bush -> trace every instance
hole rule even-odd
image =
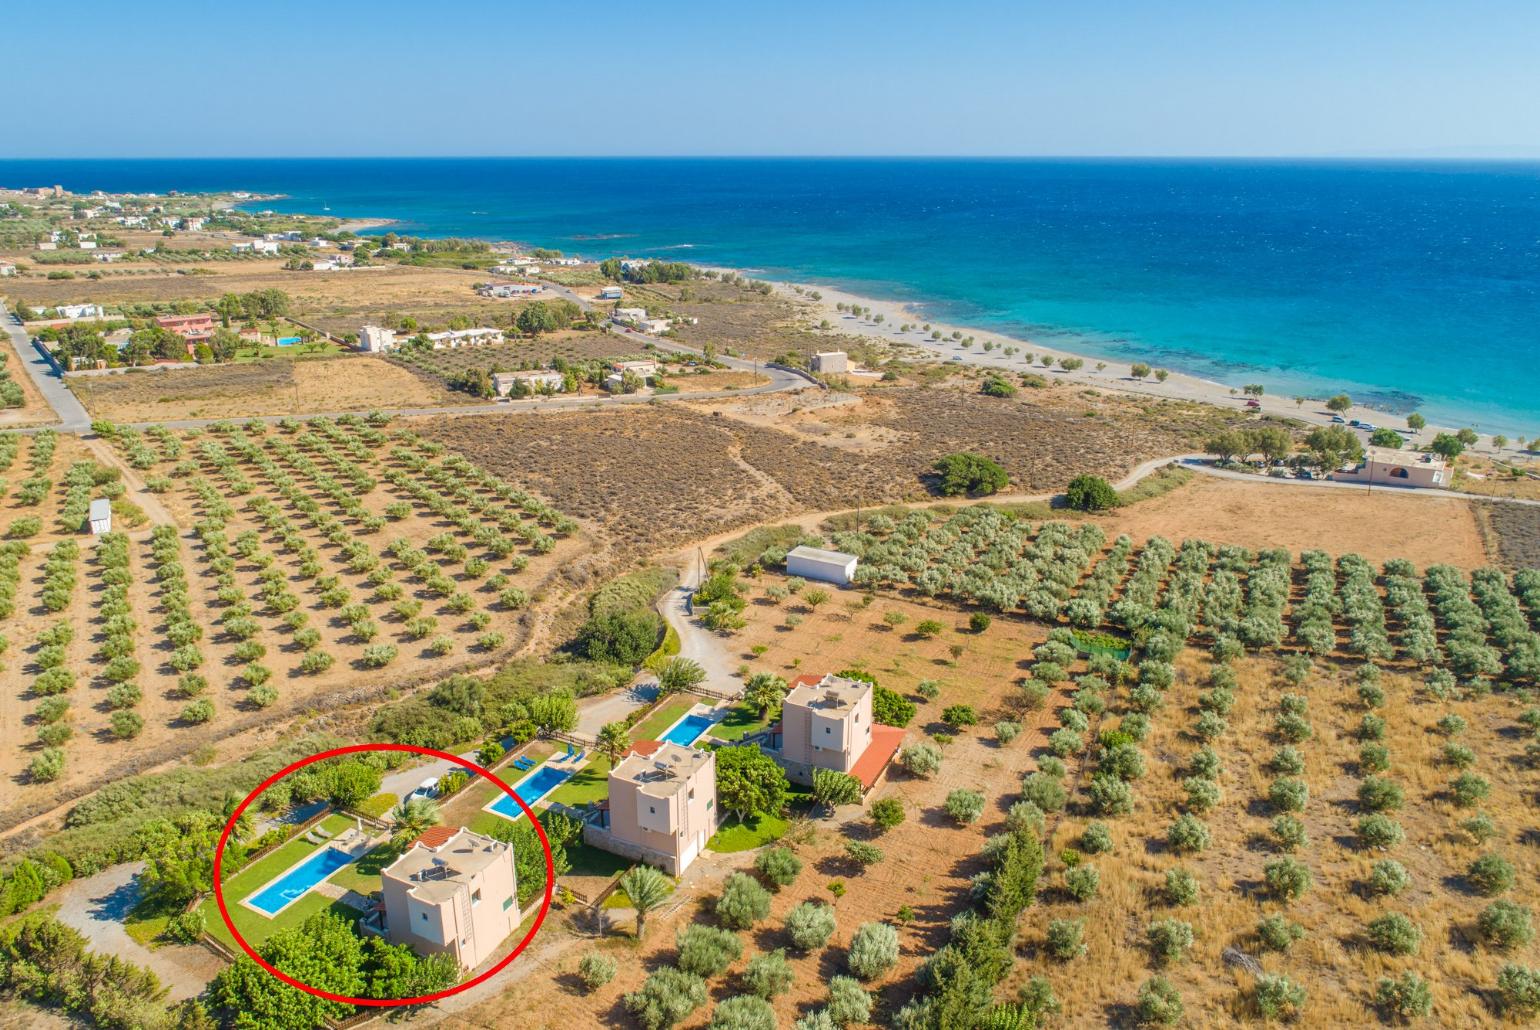
[[[985,799],[982,793],[964,788],[959,788],[950,792],[945,799],[944,809],[958,824],[965,825],[975,822],[984,813]]]
[[[1263,974],[1255,982],[1254,995],[1258,1010],[1267,1019],[1296,1016],[1304,1005],[1307,995],[1305,989],[1283,975]]]
[[[1386,771],[1390,768],[1389,751],[1383,745],[1375,743],[1365,743],[1360,747],[1358,764],[1362,773],[1377,773]]]
[[[1006,827],[1010,832],[1026,831],[1039,838],[1043,835],[1045,827],[1045,814],[1036,804],[1029,801],[1020,801],[1013,804],[1007,812]]]
[[[1540,1014],[1540,970],[1508,964],[1501,969],[1496,982],[1499,1009],[1506,1014],[1524,1019],[1531,1019]]]
[[[110,721],[114,735],[121,739],[132,739],[136,737],[142,732],[144,725],[144,720],[139,714],[130,710],[124,709],[113,712]]]
[[[976,725],[978,721],[977,713],[971,705],[957,704],[946,707],[942,714],[942,721],[953,727],[969,726]]]
[[[1278,914],[1261,919],[1255,931],[1263,949],[1280,952],[1285,952],[1295,943],[1305,937],[1305,930],[1298,924],[1290,921]]]
[[[1490,784],[1484,778],[1469,772],[1464,772],[1451,783],[1451,797],[1456,806],[1462,808],[1472,808],[1490,795]]]
[[[1023,799],[1032,803],[1043,812],[1057,812],[1062,810],[1067,802],[1067,792],[1059,779],[1039,771],[1024,777],[1022,784],[1022,793]]]
[[[788,885],[793,882],[803,867],[802,861],[788,848],[773,848],[761,852],[755,859],[755,869],[766,882],[777,888]]]
[[[1048,740],[1049,749],[1055,756],[1066,758],[1080,751],[1084,746],[1084,741],[1080,734],[1071,728],[1062,728],[1051,734]]]
[[[992,618],[988,613],[982,612],[973,612],[969,618],[969,625],[971,630],[976,633],[982,633],[988,629],[992,622]]]
[[[866,842],[857,840],[850,840],[845,843],[845,851],[848,857],[862,867],[872,865],[882,861],[884,854],[881,848]]]
[[[1080,865],[1068,870],[1065,875],[1065,887],[1077,901],[1084,902],[1096,897],[1099,887],[1099,873],[1094,865]]]
[[[1356,829],[1360,844],[1365,848],[1383,850],[1398,844],[1404,839],[1404,833],[1398,822],[1382,814],[1375,814],[1363,818],[1358,821]]]
[[[645,1030],[666,1030],[687,1018],[708,1000],[705,982],[699,977],[672,967],[663,967],[650,974],[640,989],[624,996],[623,1005]]]
[[[941,753],[938,747],[925,743],[917,743],[904,746],[900,754],[899,762],[910,774],[927,779],[938,771],[941,763]]]
[[[1291,743],[1299,743],[1311,738],[1314,730],[1308,720],[1299,714],[1285,712],[1277,716],[1274,723],[1274,730],[1279,738]]]
[[[199,698],[184,706],[179,715],[180,721],[191,724],[201,724],[210,721],[215,713],[214,703],[207,698]]]
[[[742,976],[745,987],[754,995],[769,1000],[789,990],[794,980],[794,974],[786,959],[784,949],[758,954],[748,962]]]
[[[1308,787],[1304,780],[1291,777],[1282,777],[1273,781],[1269,788],[1269,800],[1273,807],[1282,812],[1299,812],[1305,809],[1309,795]]]
[[[1428,1016],[1432,1009],[1432,994],[1427,982],[1414,972],[1407,971],[1396,978],[1383,977],[1378,981],[1374,1002],[1387,1016],[1404,1021]]]
[[[1312,875],[1307,867],[1292,858],[1284,857],[1269,863],[1264,868],[1264,879],[1270,893],[1276,898],[1284,902],[1296,900],[1308,891],[1312,884]]]
[[[1100,477],[1088,474],[1082,474],[1071,480],[1066,492],[1066,502],[1069,508],[1080,511],[1104,511],[1117,506],[1119,502],[1116,490],[1105,480]]]
[[[873,802],[869,810],[869,815],[873,823],[880,832],[885,832],[894,828],[902,823],[905,817],[905,811],[902,801],[895,797],[888,797]]]
[[[714,1011],[709,1030],[776,1030],[777,1025],[773,1008],[765,999],[751,994],[731,997],[721,1002]]]
[[[1179,853],[1189,854],[1201,852],[1209,847],[1211,840],[1207,826],[1198,818],[1190,814],[1184,814],[1172,823],[1167,833],[1167,842],[1173,850]]]
[[[1292,815],[1284,814],[1276,817],[1271,821],[1270,830],[1275,843],[1282,851],[1291,852],[1308,846],[1309,842],[1308,834],[1302,821]]]
[[[994,730],[996,738],[1002,745],[1010,743],[1019,736],[1021,729],[1020,723],[1012,720],[1000,720],[995,723]]]
[[[1358,799],[1361,806],[1371,812],[1381,812],[1399,809],[1404,802],[1404,794],[1399,784],[1379,776],[1366,777],[1361,783],[1358,792]]]
[[[994,494],[1007,485],[1009,478],[1004,469],[997,463],[983,456],[966,452],[958,452],[945,456],[936,462],[937,491],[944,496],[954,496],[964,494],[975,496]]]
[[[1146,1025],[1171,1026],[1180,1022],[1184,1013],[1184,1007],[1179,993],[1173,985],[1163,977],[1155,976],[1144,982],[1139,989],[1136,1006],[1136,1012],[1140,1023]]]
[[[1162,919],[1151,923],[1147,929],[1146,940],[1156,964],[1169,965],[1181,961],[1192,944],[1194,939],[1193,929],[1189,923],[1173,919]]]
[[[174,915],[168,922],[163,935],[173,943],[190,945],[198,943],[206,929],[206,921],[202,909],[195,909]]]
[[[1284,776],[1300,776],[1304,771],[1304,759],[1298,750],[1290,745],[1278,749],[1271,758],[1269,766],[1274,773]]]
[[[1069,961],[1086,954],[1087,948],[1083,942],[1084,921],[1074,919],[1054,919],[1048,924],[1045,941],[1045,948],[1049,955],[1062,961]]]
[[[579,965],[579,977],[590,991],[596,990],[610,982],[617,972],[617,963],[612,957],[598,952],[590,952],[585,954]]]
[[[1482,938],[1488,946],[1505,951],[1527,945],[1533,937],[1532,915],[1526,907],[1504,900],[1498,900],[1487,906],[1478,916],[1477,927]]]
[[[897,931],[887,923],[871,922],[860,926],[852,937],[847,961],[855,976],[863,980],[872,980],[882,975],[896,963],[899,953],[899,943]]]
[[[1184,868],[1177,867],[1168,870],[1165,876],[1163,893],[1167,904],[1176,907],[1189,906],[1196,903],[1199,895],[1199,886],[1195,875]]]
[[[715,910],[718,918],[726,926],[738,929],[745,929],[768,916],[771,900],[769,892],[757,881],[743,873],[734,873],[727,879],[721,896],[717,901]]]
[[[706,979],[716,976],[741,956],[743,949],[743,942],[737,935],[728,930],[696,924],[680,930],[676,936],[676,945],[678,952],[676,963],[679,969]]]
[[[1374,894],[1384,896],[1396,896],[1410,885],[1410,875],[1402,864],[1393,860],[1385,859],[1373,863],[1367,885],[1369,891]]]
[[[823,947],[836,928],[836,917],[832,907],[815,902],[805,901],[793,908],[785,917],[785,927],[794,946],[805,953]]]
[[[65,767],[65,752],[57,747],[46,747],[32,758],[28,766],[28,778],[33,782],[52,782],[62,775]]]
[[[1088,791],[1092,808],[1098,814],[1108,816],[1128,814],[1132,809],[1132,791],[1128,784],[1115,776],[1096,774],[1092,778]]]
[[[1113,842],[1109,828],[1104,823],[1094,822],[1087,825],[1082,833],[1079,842],[1080,849],[1086,853],[1094,855],[1110,852],[1113,848]]]
[[[1419,951],[1422,940],[1422,932],[1411,920],[1401,913],[1390,913],[1370,921],[1366,929],[1366,938],[1373,947],[1388,954],[1401,955],[1413,955]]]
[[[830,998],[826,1011],[834,1025],[841,1027],[868,1023],[871,1017],[872,1003],[870,996],[857,980],[844,976],[835,976],[830,981]]]
[[[1515,880],[1515,872],[1513,866],[1498,855],[1489,853],[1478,858],[1469,867],[1466,875],[1473,888],[1481,895],[1489,897],[1504,893],[1512,888]]]

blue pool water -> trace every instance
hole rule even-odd
[[[525,803],[531,806],[538,800],[572,775],[571,771],[547,766],[543,766],[525,779],[514,785],[514,791]],[[516,820],[522,816],[523,812],[512,798],[502,793],[489,809],[510,820]]]
[[[323,847],[303,863],[295,867],[282,877],[246,900],[248,904],[271,917],[294,902],[338,870],[356,861],[355,857],[333,847]]]
[[[676,723],[661,739],[683,746],[688,746],[692,744],[713,725],[713,720],[703,715],[691,713]]]

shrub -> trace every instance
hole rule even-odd
[[[34,757],[28,765],[28,778],[34,782],[52,782],[62,775],[66,761],[64,751],[57,747],[46,747]]]
[[[832,907],[807,900],[793,908],[785,917],[785,927],[794,946],[803,951],[811,951],[823,947],[836,928],[836,917]]]
[[[1284,952],[1305,936],[1305,930],[1298,924],[1288,920],[1280,915],[1272,915],[1260,920],[1256,929],[1257,936],[1263,948],[1273,951]]]
[[[1009,744],[1021,733],[1021,724],[1012,720],[1000,720],[995,723],[994,728],[996,739],[1002,744]]]
[[[1022,784],[1022,793],[1023,799],[1032,803],[1044,812],[1057,812],[1062,810],[1067,802],[1067,792],[1059,779],[1040,772],[1036,772],[1024,777]]]
[[[944,807],[947,813],[958,823],[964,825],[973,823],[983,814],[985,799],[982,793],[964,788],[959,788],[950,792],[945,799]]]
[[[1490,795],[1490,784],[1484,778],[1469,772],[1464,772],[1451,783],[1451,797],[1456,806],[1462,808],[1472,808]]]
[[[941,763],[941,753],[938,747],[925,743],[917,743],[904,746],[900,754],[900,763],[910,774],[925,778],[928,778],[938,771]]]
[[[1361,783],[1358,792],[1358,799],[1361,806],[1371,812],[1381,812],[1399,809],[1404,802],[1404,794],[1399,784],[1378,776],[1366,777]]]
[[[1155,976],[1144,982],[1139,989],[1136,1005],[1136,1012],[1140,1023],[1145,1025],[1172,1026],[1180,1022],[1184,1013],[1184,1007],[1179,993],[1173,985],[1163,977]]]
[[[742,955],[743,942],[737,935],[728,930],[696,924],[680,930],[676,936],[676,946],[678,950],[677,967],[684,971],[708,979],[718,974]]]
[[[1281,901],[1287,902],[1296,900],[1308,891],[1312,884],[1312,877],[1308,867],[1288,856],[1269,863],[1264,868],[1264,879],[1270,893]]]
[[[1105,480],[1100,477],[1088,474],[1082,474],[1071,480],[1066,491],[1066,503],[1072,510],[1087,511],[1103,511],[1117,506],[1119,502],[1116,490]]]
[[[1094,865],[1080,865],[1068,870],[1065,875],[1066,890],[1078,901],[1085,902],[1095,897],[1099,888],[1099,873]]]
[[[895,797],[888,797],[873,802],[869,810],[870,819],[880,832],[885,832],[894,828],[902,823],[905,817],[905,811],[902,801]]]
[[[1446,763],[1460,770],[1469,769],[1476,762],[1476,755],[1471,748],[1453,741],[1445,743],[1442,752],[1443,758]]]
[[[590,991],[596,990],[610,982],[617,972],[617,964],[614,958],[598,952],[590,952],[585,954],[579,965],[579,976]]]
[[[976,725],[978,721],[977,713],[971,705],[957,704],[946,707],[943,711],[942,716],[943,721],[954,728],[964,726]]]
[[[982,633],[991,625],[992,619],[988,613],[982,612],[975,612],[970,615],[969,622],[970,629],[976,633]]]
[[[131,710],[123,709],[112,713],[110,720],[113,734],[121,739],[132,739],[136,737],[142,732],[144,725],[144,720],[139,714]]]
[[[1167,904],[1176,907],[1188,906],[1196,903],[1199,893],[1198,881],[1193,873],[1181,867],[1169,869],[1165,876],[1163,893]]]
[[[830,998],[826,1011],[834,1025],[841,1027],[868,1023],[871,1017],[872,1003],[870,996],[860,983],[852,978],[838,975],[829,980]]]
[[[1478,917],[1477,925],[1479,933],[1488,946],[1505,951],[1526,945],[1533,939],[1532,915],[1526,907],[1506,900],[1498,900],[1487,906]]]
[[[1515,880],[1515,872],[1513,866],[1498,855],[1489,853],[1478,858],[1468,867],[1466,878],[1480,895],[1489,897],[1504,893],[1512,888]]]
[[[1271,821],[1270,830],[1275,843],[1282,851],[1291,852],[1308,846],[1309,838],[1304,823],[1293,815],[1285,814],[1276,817]]]
[[[1087,825],[1082,833],[1079,842],[1080,849],[1086,853],[1094,855],[1110,852],[1113,848],[1113,842],[1109,828],[1104,823],[1094,822]]]
[[[1187,777],[1182,784],[1187,796],[1187,805],[1192,812],[1200,814],[1208,812],[1219,804],[1221,797],[1220,788],[1214,781],[1199,777]]]
[[[721,896],[716,903],[716,914],[725,926],[738,929],[746,929],[768,915],[771,900],[769,892],[757,881],[743,873],[734,873],[727,879]]]
[[[1194,724],[1194,730],[1200,739],[1211,742],[1221,737],[1227,728],[1227,722],[1216,713],[1211,711],[1203,711]]]
[[[884,853],[881,848],[866,842],[857,840],[846,841],[845,848],[846,855],[859,865],[863,867],[878,863],[884,858]]]
[[[1360,746],[1358,763],[1361,771],[1365,773],[1375,773],[1387,771],[1390,767],[1389,752],[1383,745],[1375,743],[1366,743]]]
[[[872,980],[882,975],[896,963],[899,953],[899,944],[897,932],[891,925],[879,922],[870,922],[859,927],[852,938],[849,950],[848,961],[851,971],[861,980]]]
[[[1419,951],[1422,940],[1422,932],[1411,920],[1401,913],[1390,913],[1370,921],[1366,929],[1366,936],[1371,946],[1387,954],[1402,955],[1413,955]]]
[[[1414,972],[1408,971],[1395,978],[1383,977],[1378,981],[1375,996],[1375,1003],[1387,1016],[1404,1021],[1428,1016],[1432,1009],[1432,994],[1427,982]]]
[[[1381,814],[1375,814],[1360,819],[1357,824],[1357,834],[1361,845],[1367,848],[1383,850],[1398,844],[1404,839],[1404,833],[1398,822]]]
[[[1463,733],[1467,727],[1466,720],[1457,714],[1449,713],[1442,717],[1436,724],[1438,731],[1446,736],[1452,737]]]
[[[765,881],[777,888],[788,885],[793,882],[803,867],[802,861],[788,848],[773,848],[761,852],[755,859],[755,869]]]
[[[1496,984],[1498,995],[1497,1001],[1499,1009],[1504,1013],[1524,1019],[1531,1019],[1540,1014],[1540,970],[1508,964],[1500,972]]]
[[[687,1018],[708,1000],[704,979],[672,967],[663,967],[650,974],[641,988],[624,996],[623,1005],[645,1030],[666,1030]]]
[[[1385,731],[1385,719],[1372,714],[1365,714],[1360,721],[1358,733],[1361,739],[1368,741],[1378,741],[1383,739]]]
[[[1307,996],[1305,989],[1283,975],[1263,974],[1257,978],[1254,989],[1254,995],[1258,1011],[1266,1018],[1271,1019],[1296,1015],[1303,1006]]]
[[[1300,776],[1304,771],[1304,759],[1298,750],[1290,745],[1278,749],[1271,758],[1269,766],[1275,774],[1287,776]]]
[[[1276,733],[1279,738],[1291,743],[1299,743],[1309,739],[1314,734],[1310,722],[1302,716],[1294,713],[1285,712],[1280,714],[1275,720],[1274,727]]]
[[[1048,740],[1049,750],[1055,755],[1061,758],[1066,758],[1080,751],[1084,746],[1084,741],[1080,734],[1073,729],[1063,728],[1052,733]]]
[[[1013,804],[1008,811],[1006,821],[1007,829],[1013,832],[1025,830],[1040,838],[1045,830],[1045,817],[1043,811],[1035,803],[1028,801],[1020,801]]]
[[[794,974],[786,959],[784,949],[758,954],[748,962],[742,976],[745,987],[754,995],[769,1000],[789,990],[794,980]]]
[[[1192,775],[1216,781],[1223,771],[1223,765],[1216,751],[1208,745],[1202,745],[1193,755],[1189,765],[1190,771]]]
[[[1301,779],[1290,777],[1282,777],[1273,781],[1269,788],[1269,799],[1273,807],[1283,812],[1298,812],[1303,811],[1308,801],[1309,793],[1307,784]]]
[[[1194,939],[1193,929],[1189,923],[1174,919],[1162,919],[1151,923],[1147,929],[1146,941],[1157,964],[1168,965],[1181,961],[1192,944]]]
[[[1132,791],[1128,784],[1119,778],[1098,773],[1092,777],[1088,792],[1093,810],[1098,814],[1110,816],[1128,814],[1132,809]]]
[[[1497,827],[1490,817],[1483,813],[1478,813],[1474,816],[1463,821],[1458,825],[1479,844],[1484,844],[1497,835]]]
[[[1201,820],[1190,814],[1185,814],[1174,820],[1167,833],[1167,843],[1178,853],[1197,853],[1207,849],[1212,841],[1207,827]]]
[[[200,698],[184,706],[179,717],[182,722],[193,724],[201,724],[210,721],[215,713],[214,703],[207,698]]]
[[[1410,885],[1410,876],[1404,866],[1394,860],[1384,859],[1373,863],[1367,885],[1369,891],[1374,894],[1385,896],[1394,896],[1400,893]]]
[[[1045,948],[1051,956],[1062,961],[1068,961],[1080,957],[1086,953],[1088,947],[1083,943],[1084,921],[1075,919],[1054,919],[1048,924],[1045,941]]]

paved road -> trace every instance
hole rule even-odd
[[[1163,462],[1180,461],[1184,466],[1211,476],[1251,483],[1264,483],[1281,486],[1358,491],[1362,493],[1378,491],[1382,493],[1433,499],[1486,501],[1527,506],[1540,506],[1540,500],[1491,496],[1468,492],[1445,489],[1426,489],[1326,480],[1303,480],[1292,477],[1285,478],[1239,472],[1215,467],[1212,458],[1202,455],[1183,455],[1173,459],[1162,459]]]
[[[52,427],[66,432],[79,433],[89,430],[90,418],[85,408],[67,387],[62,377],[31,342],[14,313],[0,305],[0,320],[20,360],[45,400],[59,417],[60,425]]]
[[[224,965],[212,953],[199,946],[165,946],[150,950],[126,934],[123,921],[139,897],[137,879],[144,862],[117,865],[87,878],[70,881],[50,899],[58,905],[57,918],[87,937],[91,950],[99,954],[111,954],[153,971],[169,990],[171,1001],[197,996]]]

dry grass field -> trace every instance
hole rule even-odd
[[[124,529],[125,571],[108,572],[100,540],[74,532],[37,536],[20,562],[15,613],[2,624],[13,656],[5,670],[0,772],[10,783],[0,821],[9,826],[103,777],[177,757],[227,735],[435,678],[453,669],[486,666],[516,648],[527,632],[526,606],[538,602],[552,573],[585,546],[574,523],[504,481],[484,475],[410,433],[323,420],[270,430],[261,425],[190,434],[118,432],[115,442],[132,479],[157,493],[146,501],[168,524]],[[79,545],[72,589],[48,611],[43,566],[57,548]],[[86,445],[62,436],[51,468],[57,471]],[[64,764],[51,778],[33,764],[55,746]],[[36,511],[53,520],[61,490],[56,484]],[[105,611],[111,587],[122,585],[126,610]],[[61,621],[75,630],[63,641],[42,639]],[[42,686],[45,669],[64,669],[64,683]],[[22,513],[14,488],[5,505],[13,523]],[[64,739],[40,740],[41,730],[68,726]]]
[[[69,385],[93,417],[118,422],[167,421],[192,418],[240,418],[259,415],[296,415],[301,417],[314,412],[340,412],[411,406],[429,407],[470,403],[475,399],[451,390],[433,378],[420,375],[373,355],[349,355],[340,357],[291,359],[279,356],[259,361],[108,375],[70,377]]]
[[[1540,507],[1495,503],[1480,503],[1473,506],[1477,518],[1491,544],[1494,560],[1511,570],[1526,568],[1540,568]]]

